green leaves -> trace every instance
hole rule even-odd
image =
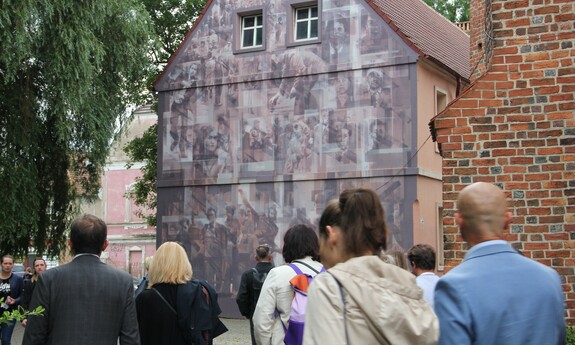
[[[35,309],[31,311],[26,310],[20,306],[16,309],[11,311],[4,311],[0,317],[0,324],[7,324],[9,321],[14,320],[20,322],[25,319],[29,316],[33,315],[40,316],[44,316],[45,309],[43,306],[39,306]],[[5,298],[0,298],[0,304],[4,302]]]
[[[153,67],[148,54],[154,37],[149,16],[143,4],[137,0],[116,1],[112,0],[88,1],[64,0],[55,1],[5,0],[0,4],[0,178],[3,182],[3,201],[0,205],[0,214],[4,221],[0,223],[0,251],[17,255],[25,255],[30,246],[34,246],[38,254],[58,255],[64,247],[68,223],[74,216],[80,198],[88,199],[96,197],[99,188],[100,177],[110,145],[119,125],[125,122],[129,116],[126,107],[145,102],[146,81]]]
[[[157,161],[157,124],[154,124],[145,131],[142,137],[135,138],[124,147],[124,151],[130,158],[134,162],[145,162],[144,166],[141,168],[142,176],[136,179],[134,188],[135,204],[144,207],[147,211],[138,211],[137,215],[145,219],[149,225],[156,226],[156,217],[157,195],[156,191]],[[132,166],[128,163],[127,168]]]
[[[461,22],[465,22],[469,21],[469,0],[424,0],[427,4],[433,8],[439,13],[445,17],[450,21],[456,23]]]

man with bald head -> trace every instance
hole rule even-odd
[[[507,211],[505,195],[501,189],[491,184],[480,182],[468,186],[462,190],[458,198],[455,219],[463,238],[467,242],[469,250],[461,264],[454,268],[438,281],[435,292],[435,310],[440,322],[440,345],[463,345],[467,344],[484,345],[519,345],[534,344],[558,345],[565,343],[565,327],[563,294],[559,275],[551,268],[523,256],[503,240],[503,231],[508,229],[511,219],[511,213]]]

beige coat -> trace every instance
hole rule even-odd
[[[393,265],[384,263],[376,256],[362,256],[339,264],[314,279],[309,291],[304,334],[304,345],[337,345],[341,344],[354,345],[386,344],[401,345],[419,344],[424,345],[437,344],[439,336],[439,325],[437,317],[430,306],[424,301],[421,289],[415,284],[415,276],[409,272]],[[343,316],[343,303],[339,287],[334,277],[342,284],[346,303],[346,322]],[[348,341],[345,332],[347,327]]]

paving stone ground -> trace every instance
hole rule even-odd
[[[250,345],[251,341],[249,329],[249,321],[244,319],[243,320],[237,319],[223,319],[222,320],[229,330],[229,331],[214,340],[214,345]],[[24,331],[24,328],[18,323],[15,328],[12,339],[12,345],[21,345]]]

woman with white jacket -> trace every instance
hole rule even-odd
[[[284,237],[284,244],[282,252],[284,260],[287,264],[273,268],[268,274],[264,282],[253,317],[255,338],[258,345],[277,345],[284,344],[284,326],[287,327],[294,293],[289,281],[297,274],[288,264],[295,264],[303,273],[315,276],[322,268],[319,258],[319,244],[317,235],[310,227],[301,224],[294,226],[287,231]]]

